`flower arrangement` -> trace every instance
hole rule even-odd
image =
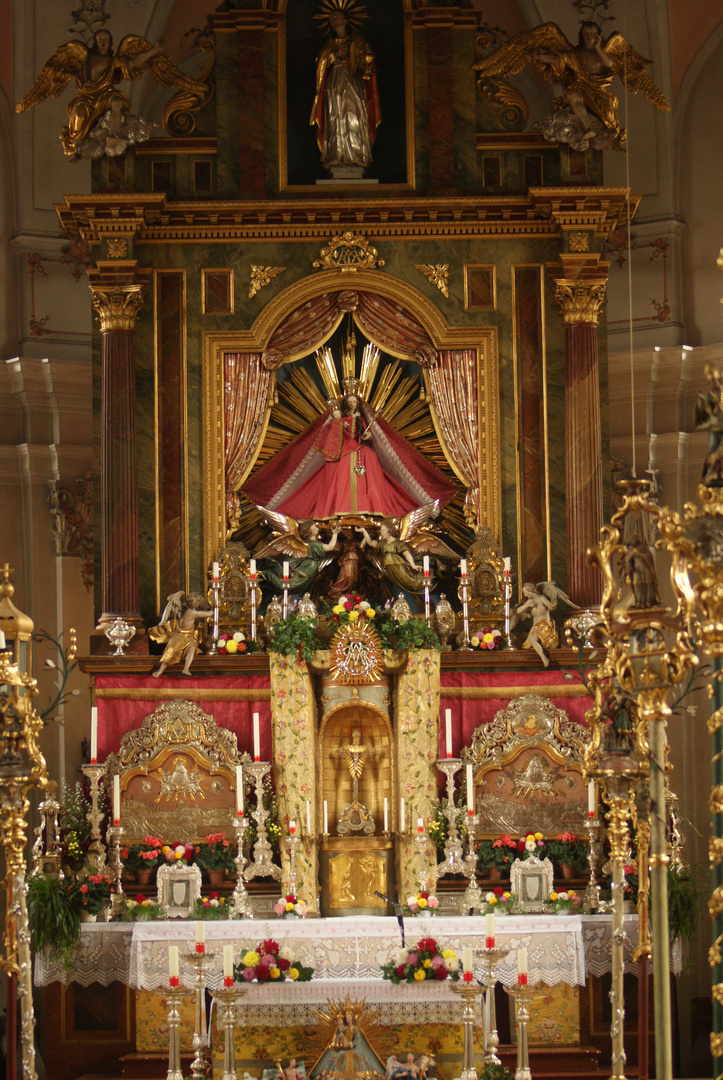
[[[543,902],[546,907],[556,914],[563,914],[577,911],[581,904],[581,900],[578,894],[571,889],[566,891],[555,891],[551,892],[549,899]]]
[[[122,849],[121,856],[125,868],[131,875],[140,872],[157,870],[163,846],[162,841],[152,836],[146,836],[141,842]]]
[[[480,914],[486,914],[490,912],[500,915],[506,915],[514,913],[517,907],[517,897],[499,886],[488,892],[484,895],[485,906],[481,909]]]
[[[407,899],[405,909],[405,913],[417,916],[428,916],[433,914],[439,906],[439,902],[437,898],[426,890],[421,890],[418,894],[410,895]]]
[[[240,964],[234,967],[234,976],[237,981],[253,982],[284,981],[289,980],[303,982],[310,981],[313,975],[314,969],[304,965],[290,953],[286,947],[280,947],[278,943],[272,940],[264,940],[254,948],[249,950],[242,956]]]
[[[248,648],[245,635],[242,631],[238,630],[232,632],[220,634],[216,642],[219,655],[227,655],[242,654],[246,652]]]
[[[73,902],[79,906],[81,912],[85,911],[91,915],[97,915],[109,904],[112,891],[111,884],[111,878],[103,874],[91,874],[85,879],[78,879],[67,886],[67,891]]]
[[[280,899],[274,906],[274,911],[277,916],[285,918],[304,918],[307,913],[307,906],[303,901],[299,901],[295,895],[291,893]]]
[[[410,984],[427,980],[436,980],[441,981],[449,978],[453,981],[458,981],[460,976],[460,962],[454,950],[450,948],[441,948],[434,938],[422,938],[411,950],[403,949],[398,950],[393,960],[382,966],[383,978],[398,984],[405,982]]]
[[[196,903],[195,907],[191,913],[190,918],[198,920],[213,921],[220,921],[236,917],[232,913],[230,904],[217,892],[211,892],[208,897],[199,898]]]
[[[550,857],[557,866],[567,865],[572,866],[576,873],[583,873],[587,866],[587,849],[585,843],[576,835],[568,831],[560,834],[555,838],[547,841],[547,850]]]
[[[518,843],[508,834],[504,834],[492,841],[481,841],[478,850],[478,867],[482,873],[493,868],[509,876],[511,865],[518,856]]]
[[[343,595],[331,609],[331,616],[333,620],[340,623],[355,622],[360,620],[373,621],[378,613],[360,594]]]
[[[153,900],[148,899],[144,894],[138,893],[131,899],[126,899],[121,906],[119,914],[121,921],[148,921],[166,918],[160,906]]]
[[[530,832],[517,841],[518,858],[522,859],[537,858],[543,859],[546,855],[545,848],[545,841],[542,833],[538,832],[534,833]]]
[[[191,865],[194,861],[195,851],[194,845],[190,842],[178,843],[172,844],[167,844],[162,846],[161,851],[162,855],[168,863],[172,864],[182,862],[187,865]]]
[[[201,844],[195,846],[194,853],[196,865],[205,870],[222,870],[231,872],[235,869],[234,856],[234,850],[229,841],[222,832],[218,834],[209,834]]]
[[[473,649],[486,650],[494,650],[502,648],[504,640],[500,631],[496,628],[488,627],[477,631],[471,636],[470,643]]]

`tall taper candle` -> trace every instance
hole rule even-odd
[[[328,804],[326,800],[324,800],[323,805],[323,833],[325,836],[329,834],[328,823]]]
[[[260,761],[260,728],[259,713],[253,713],[253,749],[254,761]]]
[[[494,912],[488,912],[485,916],[485,947],[492,949],[495,945],[495,919]]]
[[[241,765],[237,765],[235,770],[236,772],[236,811],[238,816],[243,816],[244,808],[243,774],[243,769]]]
[[[227,988],[233,986],[233,944],[227,944],[223,946],[223,971],[224,987]]]
[[[389,811],[388,798],[384,796],[383,813],[383,830],[385,833],[389,832]]]
[[[306,828],[307,836],[311,836],[311,815],[310,800],[306,799]]]
[[[463,946],[462,952],[463,980],[466,982],[473,982],[473,959],[471,946]]]
[[[97,764],[98,752],[98,710],[96,706],[91,707],[91,728],[90,751],[90,758],[91,764]]]
[[[170,945],[168,951],[169,986],[176,987],[179,985],[179,948],[175,945]]]
[[[525,946],[518,948],[517,953],[518,983],[520,985],[527,985],[528,979],[528,952]]]
[[[504,557],[504,573],[511,573],[511,561],[510,557]]]
[[[590,779],[588,783],[588,815],[591,819],[595,817],[595,783],[594,779]]]
[[[400,833],[404,833],[406,828],[405,803],[404,797],[402,797],[400,801]]]
[[[205,952],[205,924],[203,920],[200,919],[195,922],[195,930],[196,952],[201,954]]]
[[[114,825],[120,825],[120,777],[117,773],[113,779],[113,819]]]
[[[474,791],[473,768],[472,763],[467,763],[466,768],[467,805],[467,811],[474,814]]]
[[[452,756],[452,716],[451,709],[445,709],[445,716],[446,740],[446,755],[448,758]]]

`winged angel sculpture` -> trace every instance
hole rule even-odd
[[[614,77],[618,75],[631,93],[641,92],[649,102],[661,111],[670,111],[669,103],[650,77],[645,67],[653,61],[644,59],[617,30],[602,44],[600,29],[595,22],[582,22],[577,45],[573,46],[555,23],[546,23],[530,31],[521,32],[474,66],[479,79],[493,80],[516,74],[529,64],[533,64],[547,80],[562,85],[564,92],[562,97],[555,99],[555,113],[535,125],[548,141],[565,143],[580,151],[588,148],[624,150],[627,132],[619,124],[617,98],[609,91]]]
[[[79,94],[66,106],[70,120],[60,133],[65,155],[72,160],[122,155],[129,144],[147,140],[154,125],[132,113],[129,98],[117,87],[120,82],[141,78],[149,71],[163,86],[176,87],[197,107],[210,97],[211,87],[186,76],[163,52],[160,44],[153,46],[140,35],[126,35],[114,54],[112,36],[108,30],[98,30],[89,46],[79,40],[72,40],[58,47],[43,68],[29,91],[16,106],[16,113],[27,111],[46,99],[59,97],[73,78]]]
[[[527,582],[522,589],[524,601],[517,606],[512,616],[511,628],[515,627],[519,621],[532,618],[532,626],[523,644],[522,649],[534,649],[542,660],[545,667],[549,665],[549,654],[545,651],[557,648],[559,643],[559,637],[551,615],[560,599],[573,609],[575,604],[567,594],[552,580],[535,584]]]

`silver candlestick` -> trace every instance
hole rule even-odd
[[[462,1069],[460,1075],[460,1080],[477,1080],[478,1076],[475,1064],[474,1044],[475,1004],[476,1000],[483,992],[482,987],[471,982],[460,982],[451,987],[452,991],[463,999],[464,1005],[462,1019],[464,1031],[464,1041]]]
[[[285,575],[282,579],[282,618],[285,620],[288,616],[289,584],[289,577]]]
[[[250,640],[257,641],[257,572],[249,573],[250,587]]]
[[[89,865],[93,867],[96,873],[104,873],[106,869],[106,848],[102,840],[100,825],[104,815],[99,807],[99,792],[101,779],[105,776],[107,767],[105,763],[101,764],[92,763],[82,765],[82,772],[88,778],[90,785],[91,808],[86,817],[91,826],[91,840],[87,856]]]
[[[428,874],[427,862],[425,852],[427,841],[427,836],[426,831],[422,828],[421,832],[418,828],[414,836],[414,840],[417,845],[418,849],[420,868],[419,879],[420,883],[419,887],[421,891],[427,888],[426,878]]]
[[[285,842],[288,849],[289,863],[289,885],[288,892],[296,896],[297,890],[297,879],[295,862],[296,860],[296,849],[301,841],[296,834],[289,834]]]
[[[454,777],[461,767],[462,763],[460,758],[446,758],[437,760],[437,768],[446,775],[447,803],[446,808],[442,811],[448,822],[448,834],[444,849],[445,857],[444,861],[438,864],[434,872],[437,880],[449,873],[454,874],[465,874],[467,866],[466,861],[463,856],[463,849],[456,822],[457,810],[454,801]]]
[[[249,823],[245,817],[237,815],[233,823],[237,836],[237,854],[234,860],[237,874],[236,883],[230,900],[230,911],[237,917],[253,919],[253,911],[244,881],[244,868],[247,861],[244,854],[244,845],[245,833]]]
[[[236,1018],[236,1011],[239,1000],[246,992],[245,988],[231,988],[214,991],[212,995],[217,1003],[218,1017],[218,1022],[224,1033],[224,1062],[221,1080],[237,1080],[234,1039]]]
[[[181,1067],[180,1044],[180,1026],[181,1016],[180,1007],[187,991],[180,988],[173,988],[165,992],[165,997],[168,1004],[169,1054],[167,1076],[167,1080],[184,1080]]]
[[[218,655],[219,619],[219,603],[220,579],[213,576],[211,585],[212,599],[213,620],[212,627],[212,640],[207,649],[207,655]]]
[[[423,577],[424,597],[424,614],[425,622],[428,627],[431,626],[430,595],[430,574],[428,569],[424,571]]]
[[[465,873],[470,880],[462,900],[461,909],[462,914],[470,914],[475,911],[480,912],[484,905],[484,900],[477,879],[476,871],[477,865],[477,856],[475,850],[476,831],[479,823],[479,816],[468,811],[466,818],[466,822],[468,841],[468,851],[465,859],[466,867]]]
[[[528,1006],[530,1000],[540,991],[523,984],[514,987],[506,988],[506,992],[515,999],[516,1007],[517,1051],[517,1058],[515,1074],[515,1080],[531,1080],[531,1073],[529,1065],[528,1040],[528,1025],[530,1017]]]
[[[484,1062],[500,1065],[501,1061],[497,1055],[497,1048],[500,1044],[496,1024],[495,986],[497,981],[496,969],[502,959],[511,951],[509,947],[494,947],[474,950],[482,966],[481,983],[485,992],[483,1017],[484,1037]]]
[[[122,874],[123,866],[120,853],[121,847],[121,840],[124,833],[123,827],[119,825],[111,825],[108,830],[108,846],[112,853],[111,868],[115,889],[112,898],[110,919],[118,918],[121,906],[125,898],[122,882]]]
[[[265,821],[270,816],[263,806],[263,781],[271,768],[270,762],[250,762],[243,765],[244,771],[250,773],[254,781],[256,800],[256,808],[251,815],[257,823],[257,837],[253,850],[253,861],[244,871],[244,880],[250,880],[257,877],[271,877],[275,880],[281,880],[281,868],[272,862],[272,849],[267,836]]]
[[[511,596],[512,592],[511,571],[505,569],[503,581],[504,611],[504,623],[503,627],[504,631],[505,649],[514,651],[515,647],[511,632]]]
[[[459,651],[472,651],[470,635],[469,608],[469,580],[467,574],[461,574],[459,594],[462,602],[463,626],[463,631],[461,635],[458,635],[456,641]]]
[[[205,968],[212,963],[216,953],[203,952],[203,953],[194,952],[183,955],[182,959],[194,969],[195,973],[194,983],[195,987],[195,1019],[193,1039],[194,1059],[191,1065],[191,1074],[194,1080],[205,1080],[208,1074],[208,1036],[206,1020],[205,993]]]

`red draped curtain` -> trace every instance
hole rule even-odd
[[[427,369],[434,408],[445,451],[468,490],[464,509],[470,525],[479,521],[479,438],[477,361],[475,350],[435,350],[424,327],[399,303],[373,293],[347,290],[321,295],[303,304],[284,320],[274,332],[263,355],[252,353],[225,354],[224,380],[225,448],[227,508],[233,507],[236,492],[256,455],[263,428],[271,371],[289,359],[311,353],[325,341],[346,312],[353,311],[361,329],[382,348],[398,354],[413,356]]]

